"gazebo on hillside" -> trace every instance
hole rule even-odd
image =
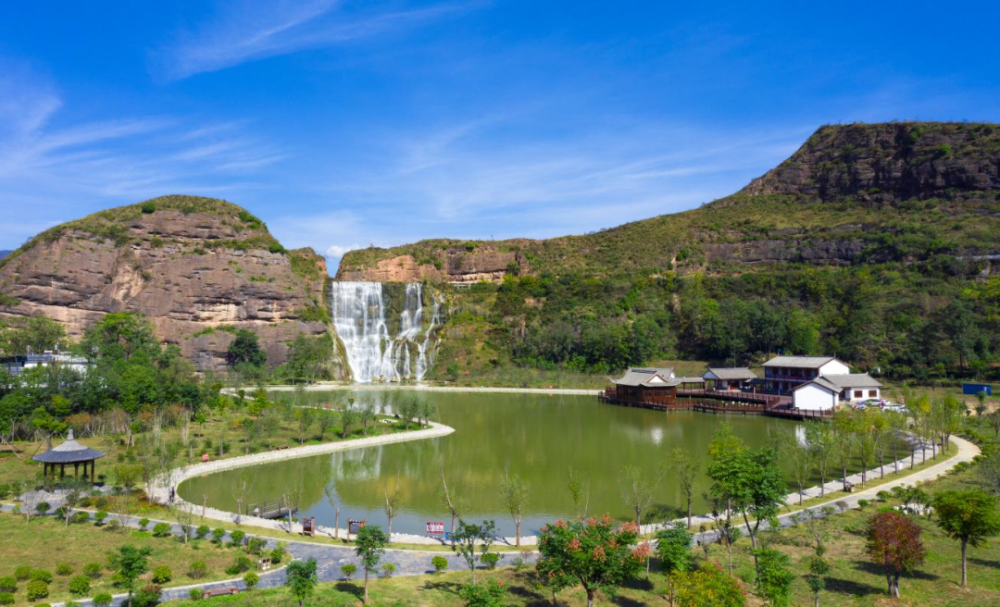
[[[83,465],[84,478],[88,476],[88,463],[90,468],[89,475],[92,484],[95,479],[95,464],[97,459],[104,457],[104,453],[87,447],[74,440],[73,430],[70,429],[65,442],[54,448],[32,458],[43,463],[45,477],[51,472],[54,473],[56,467],[60,466],[60,478],[65,477],[65,466],[71,463],[74,467],[74,475],[79,476],[80,465]]]

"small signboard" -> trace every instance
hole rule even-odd
[[[316,527],[315,518],[302,518],[303,535],[315,536],[316,531]]]
[[[426,522],[426,534],[444,534],[444,522]]]
[[[360,529],[366,525],[366,520],[359,520],[349,519],[348,524],[348,534],[357,534]]]
[[[445,532],[444,536],[446,541],[450,541],[448,542],[454,541],[454,537],[453,533],[449,531],[450,532]]]
[[[976,395],[983,393],[987,396],[992,396],[992,386],[988,384],[974,383],[963,383],[962,386],[964,395]]]

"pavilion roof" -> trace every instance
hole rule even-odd
[[[87,447],[74,440],[72,428],[70,429],[66,441],[54,448],[33,457],[33,460],[51,464],[57,464],[76,463],[95,460],[104,457],[105,453]]]

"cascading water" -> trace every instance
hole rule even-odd
[[[440,322],[440,307],[437,298],[433,297],[429,322],[425,326],[423,299],[423,285],[416,283],[406,284],[401,297],[397,323],[392,318],[396,310],[386,285],[374,282],[333,282],[331,289],[331,309],[334,327],[345,348],[354,381],[366,383],[382,381],[422,380],[433,361],[434,329]]]

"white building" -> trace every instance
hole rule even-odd
[[[822,375],[795,388],[793,392],[793,403],[796,408],[807,410],[831,410],[836,408],[839,403],[855,403],[871,399],[881,399],[880,390],[882,384],[867,374],[838,374],[836,375]]]
[[[765,392],[776,394],[790,394],[798,387],[821,376],[832,375],[845,375],[850,374],[849,366],[835,357],[823,356],[776,356],[764,364],[765,380]]]

